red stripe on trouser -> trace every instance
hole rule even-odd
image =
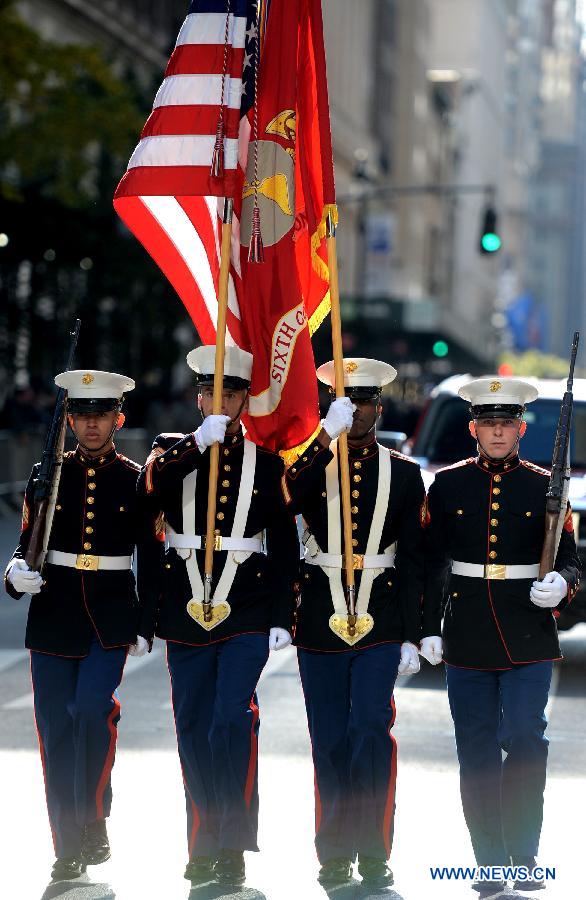
[[[322,811],[321,800],[317,778],[317,774],[315,770],[315,763],[314,766],[314,786],[315,808],[315,834],[317,835],[320,829],[322,816]]]
[[[180,754],[179,743],[173,698],[173,678],[168,657],[168,643],[166,646],[166,659],[169,675],[171,687],[170,694],[174,725],[175,729],[177,746],[185,792],[189,797],[192,814],[192,825],[188,841],[188,852],[190,859],[195,844],[201,821],[198,809],[189,791],[182,760]]]
[[[40,732],[37,723],[35,707],[33,701],[33,712],[36,732],[39,745],[43,774],[47,809],[52,838],[55,854],[58,854],[56,839],[56,835],[54,827],[50,817],[48,788],[46,768],[46,762],[44,746]],[[31,681],[34,698],[34,680],[32,674],[32,654],[29,654]]]
[[[100,819],[104,818],[104,793],[110,777],[113,766],[117,737],[117,728],[114,723],[114,719],[120,712],[120,703],[113,693],[112,698],[114,706],[108,718],[107,722],[110,733],[110,740],[107,754],[103,769],[99,779],[96,794],[96,818]]]
[[[387,855],[387,859],[390,855],[392,846],[391,837],[394,816],[397,767],[397,744],[396,740],[391,733],[391,729],[394,724],[396,716],[396,709],[393,696],[391,696],[390,706],[392,711],[392,717],[389,726],[389,737],[392,745],[391,752],[391,763],[389,779],[387,791],[387,797],[383,819],[383,839]]]
[[[258,745],[256,730],[256,726],[259,716],[259,709],[252,697],[249,706],[252,712],[252,720],[250,746],[250,753],[248,769],[245,787],[244,796],[246,807],[250,808],[254,785],[257,765]]]
[[[192,825],[188,841],[188,850],[190,859],[195,845],[197,836],[201,822],[200,816],[196,805],[189,790],[186,779],[182,762],[180,761],[185,791],[188,795],[191,806],[192,820]]]

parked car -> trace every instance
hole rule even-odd
[[[402,446],[402,451],[417,459],[421,466],[426,489],[432,483],[436,470],[465,458],[476,455],[476,442],[468,432],[469,406],[457,396],[458,389],[473,377],[469,375],[455,375],[445,380],[435,387],[422,413],[414,435]],[[528,406],[525,413],[528,429],[521,443],[521,456],[550,470],[555,435],[562,397],[566,387],[566,380],[558,380],[527,378],[539,391],[538,399]],[[583,567],[586,571],[586,379],[574,379],[574,414],[570,448],[572,473],[569,496],[572,508],[576,542]],[[559,630],[566,630],[580,621],[586,621],[586,593],[584,579],[580,591],[567,609],[561,612],[558,622]]]

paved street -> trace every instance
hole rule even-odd
[[[117,759],[113,777],[114,801],[110,826],[113,860],[89,871],[95,883],[46,887],[53,858],[32,711],[28,654],[21,649],[27,602],[17,604],[5,595],[0,602],[0,797],[1,897],[10,900],[39,900],[43,897],[64,900],[98,900],[115,896],[122,900],[231,897],[276,900],[325,898],[325,893],[315,882],[317,867],[313,846],[313,777],[307,728],[294,651],[273,653],[259,688],[262,722],[260,742],[261,854],[247,854],[247,889],[230,895],[211,885],[191,893],[181,874],[185,863],[184,800],[176,748],[163,646],[159,642],[149,657],[129,661],[121,690],[122,711]],[[396,884],[386,897],[416,900],[475,897],[465,882],[432,882],[429,866],[472,866],[471,850],[460,807],[455,752],[442,671],[426,665],[420,675],[401,683],[396,692],[397,720],[395,731],[399,746],[396,830],[392,861]],[[572,900],[581,896],[582,820],[586,763],[586,709],[584,677],[586,666],[586,625],[563,637],[567,661],[557,669],[550,711],[550,763],[541,862],[556,869],[556,884],[541,895],[555,900]],[[3,563],[9,555],[18,527],[16,519],[0,519],[0,547]],[[331,892],[334,898],[367,897],[357,882],[352,888]]]

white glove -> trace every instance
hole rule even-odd
[[[225,436],[227,426],[231,420],[229,416],[223,415],[209,415],[204,420],[202,424],[194,433],[194,437],[200,452],[204,452],[206,448],[217,442],[223,443]]]
[[[537,606],[541,608],[555,608],[566,595],[568,590],[568,585],[564,578],[557,572],[553,571],[546,574],[542,581],[534,581],[530,593],[530,600]]]
[[[277,627],[270,628],[269,637],[269,650],[278,650],[282,649],[290,644],[292,639],[291,635],[287,630]]]
[[[443,645],[442,640],[440,636],[428,636],[422,639],[419,652],[427,661],[433,665],[437,665],[442,661]]]
[[[148,652],[149,648],[149,644],[147,640],[141,635],[137,635],[136,643],[129,645],[128,652],[130,656],[136,657],[140,657],[144,655]]]
[[[401,655],[398,670],[398,674],[416,674],[420,669],[418,650],[416,646],[408,641],[401,644]]]
[[[18,593],[26,593],[35,594],[39,593],[43,584],[43,579],[39,573],[30,569],[24,559],[15,558],[7,570],[7,579]]]
[[[349,397],[338,398],[332,402],[325,418],[320,422],[323,428],[332,440],[338,437],[343,431],[349,431],[352,426],[353,418],[353,413],[356,408]]]

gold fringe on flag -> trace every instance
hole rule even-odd
[[[279,454],[284,461],[286,468],[289,468],[301,455],[310,444],[317,436],[321,430],[322,427],[320,422],[317,428],[307,440],[293,448],[279,451]]]
[[[314,334],[327,316],[329,314],[331,306],[330,297],[330,291],[328,290],[318,306],[311,316],[308,323],[310,337]]]

